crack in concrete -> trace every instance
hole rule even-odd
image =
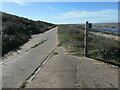
[[[20,88],[25,88],[28,83],[29,83],[35,78],[38,73],[45,65],[50,58],[52,58],[53,54],[54,56],[54,51],[56,48],[41,62],[41,63],[33,72],[21,85]]]

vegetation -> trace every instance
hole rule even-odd
[[[2,44],[3,48],[2,53],[3,55],[8,52],[12,50],[14,50],[18,48],[20,47],[18,46],[20,46],[26,42],[31,38],[31,35],[45,32],[46,31],[55,26],[54,24],[48,23],[41,21],[36,21],[30,20],[26,18],[20,17],[13,15],[7,14],[2,12]]]
[[[26,80],[25,82],[23,82],[20,88],[25,88],[27,84]]]
[[[42,44],[46,41],[48,40],[44,40],[40,42],[41,43],[36,44],[30,48],[33,48],[37,47]]]
[[[53,51],[53,55],[58,55],[58,52]]]
[[[102,37],[104,36],[98,36],[91,33],[90,32],[92,31],[89,31],[88,42],[88,56],[96,59],[99,59],[114,63],[118,64],[119,62],[120,64],[120,49],[119,45],[120,41],[117,41],[113,39]],[[58,46],[62,45],[63,46],[65,47],[68,52],[74,55],[81,56],[83,56],[84,44],[84,30],[81,25],[60,25],[58,28],[58,32],[59,38],[58,36],[59,41],[59,45]]]
[[[84,41],[84,33],[83,28],[82,30],[80,25],[60,25],[58,28],[58,36],[59,42],[58,46],[62,46],[61,45],[65,47],[66,48],[68,52],[70,52],[75,55],[82,56],[83,56],[83,52],[84,44],[83,39]]]

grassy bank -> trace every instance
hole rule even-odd
[[[30,20],[26,18],[20,17],[13,15],[5,13],[2,12],[2,48],[3,46],[2,51],[2,53],[3,55],[9,52],[9,51],[17,49],[22,45],[28,41],[30,41],[28,40],[32,37],[30,36],[34,34],[42,33],[49,30],[49,29],[54,27],[55,25],[53,24],[41,21],[36,21]]]
[[[113,39],[107,38],[101,36],[95,35],[89,32],[88,41],[88,56],[94,58],[103,60],[115,63],[120,63],[120,48],[118,44],[120,43],[120,42]],[[84,44],[84,30],[81,25],[60,25],[58,28],[59,42],[59,46],[61,46],[61,45],[66,48],[67,52],[69,52],[71,54],[78,56],[83,56]]]

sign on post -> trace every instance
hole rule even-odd
[[[89,28],[92,28],[92,23],[89,23]]]

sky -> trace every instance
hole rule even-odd
[[[94,23],[105,23],[114,22],[118,22],[118,3],[116,2],[16,2],[3,2],[1,11],[11,14],[27,18],[34,20],[39,20],[48,22],[58,24],[72,24],[85,23],[85,21],[88,21]]]

